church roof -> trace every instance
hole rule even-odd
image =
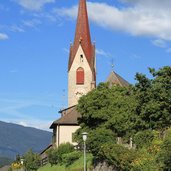
[[[130,85],[128,82],[115,72],[113,71],[112,71],[106,81],[107,82],[109,83],[109,86],[116,85],[123,86],[121,87],[126,87]]]
[[[88,16],[87,11],[86,0],[80,0],[79,5],[77,21],[75,36],[74,42],[73,45],[70,46],[70,54],[69,58],[68,71],[69,71],[73,62],[79,46],[80,44],[82,48],[92,71],[93,71],[94,67],[95,60],[94,62],[95,54],[95,45],[92,45],[91,40],[89,25]]]
[[[81,117],[80,113],[77,112],[76,107],[77,106],[74,106],[67,108],[59,112],[62,113],[62,117],[55,121],[54,121],[50,127],[50,129],[52,129],[56,126],[54,125],[78,125],[78,120],[76,120],[80,117]]]

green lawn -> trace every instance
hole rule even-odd
[[[38,171],[83,171],[83,167],[84,165],[83,161],[83,157],[82,157],[76,161],[71,165],[69,167],[65,167],[65,165],[56,165],[51,167],[50,164],[49,164],[45,166],[40,168]],[[92,159],[93,159],[92,155],[88,154],[87,157],[87,167],[90,168],[92,167]]]

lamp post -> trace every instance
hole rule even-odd
[[[88,133],[87,132],[83,132],[82,135],[84,143],[84,171],[86,171],[86,142]]]

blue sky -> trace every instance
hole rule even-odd
[[[67,75],[68,51],[70,44],[74,39],[78,0],[67,1],[59,0],[1,0],[0,5],[0,120],[48,130],[48,128],[53,121],[59,117],[58,110],[67,106]],[[111,70],[111,64],[113,59],[115,65],[114,70],[133,85],[135,82],[134,77],[136,72],[143,73],[149,75],[147,67],[153,67],[157,69],[166,65],[171,65],[171,0],[92,0],[87,2],[90,24],[92,41],[96,41],[97,73],[97,83],[105,81]]]

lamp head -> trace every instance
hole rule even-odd
[[[84,143],[87,139],[88,132],[87,134],[87,132],[83,132],[82,135]]]

